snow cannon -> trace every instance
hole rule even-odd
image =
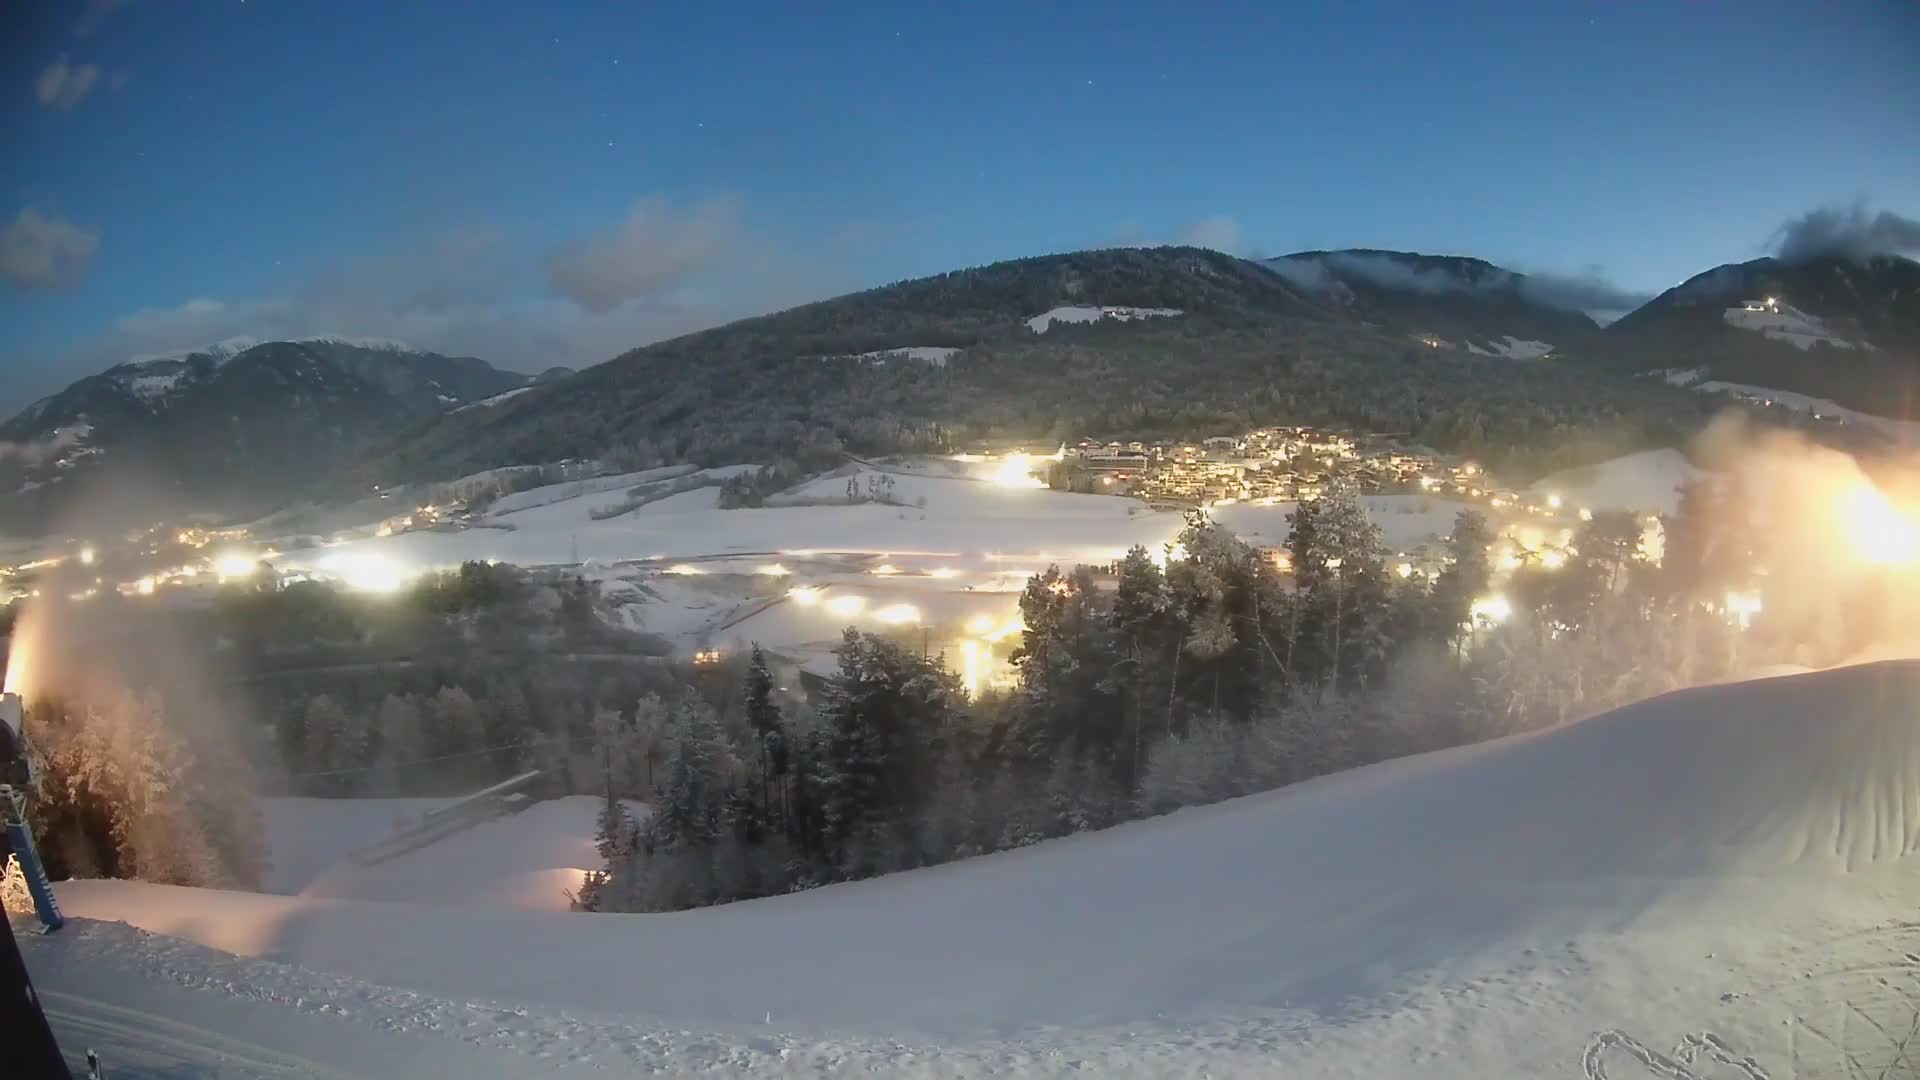
[[[16,692],[0,693],[0,787],[16,788],[22,791],[31,786],[34,776],[31,761],[26,749],[23,701]]]
[[[23,704],[19,694],[8,692],[0,695],[0,813],[4,814],[5,834],[9,853],[18,863],[38,916],[48,930],[57,930],[64,923],[43,866],[37,855],[27,817],[27,803],[36,776],[27,748]]]

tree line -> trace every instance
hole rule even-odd
[[[1282,557],[1256,549],[1198,513],[1166,552],[1133,549],[1109,572],[1051,567],[1031,578],[1020,599],[1023,641],[1012,655],[1018,685],[969,700],[945,659],[883,636],[847,629],[825,689],[804,707],[776,693],[768,658],[754,649],[729,710],[691,693],[650,703],[643,730],[618,717],[594,734],[604,804],[597,841],[608,864],[591,875],[576,902],[589,911],[662,911],[762,896],[967,857],[1265,789],[1382,760],[1537,728],[1729,673],[1787,645],[1800,631],[1745,627],[1725,609],[1724,595],[1752,579],[1754,561],[1737,558],[1740,532],[1700,489],[1688,492],[1676,514],[1657,524],[1623,512],[1597,513],[1577,527],[1562,564],[1530,559],[1504,584],[1503,607],[1489,604],[1496,536],[1478,510],[1461,511],[1434,573],[1397,573],[1380,533],[1351,490],[1340,488],[1295,510]],[[639,754],[653,760],[651,784],[630,764]],[[627,808],[637,798],[653,809],[637,820]]]

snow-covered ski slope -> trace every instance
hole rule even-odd
[[[602,864],[592,844],[601,800],[581,795],[538,802],[524,810],[487,821],[400,856],[363,866],[352,855],[398,830],[395,825],[444,805],[448,799],[333,799],[285,798],[265,800],[271,864],[266,887],[272,892],[334,899],[400,901],[445,906],[568,911],[567,894],[578,889],[585,871]],[[637,818],[646,814],[645,806],[635,803],[628,810]]]
[[[115,943],[197,994],[253,994],[249,979],[292,1001],[355,1000],[340,1028],[390,1024],[388,999],[415,1002],[425,1026],[465,1039],[461,1010],[502,1002],[502,1055],[540,1046],[562,1017],[591,1052],[677,1073],[714,1067],[752,1073],[1119,1075],[1574,1076],[1595,1033],[1614,1031],[1666,1053],[1682,1036],[1706,1032],[1780,1076],[1843,1075],[1851,1061],[1891,1060],[1879,1030],[1908,1030],[1920,1005],[1920,662],[1900,661],[1683,691],[1550,731],[1366,768],[1275,792],[967,862],[760,901],[666,916],[593,916],[236,894],[120,882],[66,882],[59,897],[81,932],[30,945],[53,990],[86,993],[97,918],[277,962],[245,962],[118,930]],[[1625,1042],[1614,1041],[1611,1076],[1634,1075]],[[628,1028],[675,1036],[620,1048]]]

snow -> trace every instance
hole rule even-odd
[[[1160,308],[1145,308],[1122,306],[1061,306],[1026,320],[1027,325],[1033,333],[1045,333],[1054,323],[1089,323],[1107,319],[1130,321],[1149,318],[1178,316],[1185,313],[1180,309]]]
[[[1693,387],[1701,392],[1722,393],[1773,406],[1809,413],[1818,418],[1829,418],[1869,428],[1895,439],[1911,439],[1920,436],[1920,422],[1873,415],[1846,408],[1831,400],[1790,391],[1748,384],[1712,380],[1698,383]]]
[[[184,360],[193,355],[198,354],[211,356],[217,365],[221,365],[244,351],[263,343],[262,339],[246,336],[233,336],[214,343],[192,348],[182,348],[166,352],[139,354],[130,357],[126,362],[133,366],[144,366]]]
[[[469,1077],[542,1073],[586,1063],[618,1073],[813,1075],[1568,1076],[1600,1032],[1616,1045],[1666,1047],[1699,1032],[1776,1075],[1881,1075],[1920,986],[1920,933],[1910,921],[1920,894],[1920,731],[1909,706],[1920,694],[1920,664],[1905,661],[1687,690],[1537,734],[1391,762],[1227,803],[925,870],[689,913],[627,916],[231,893],[114,881],[61,883],[70,930],[22,941],[29,966],[46,991],[157,1012],[340,1067],[395,1034],[492,1056],[461,1062]],[[324,1019],[337,1038],[309,1038]]]
[[[288,797],[262,799],[271,866],[263,883],[264,892],[296,894],[353,851],[368,846],[395,829],[397,822],[413,820],[450,802],[446,799],[337,799]]]
[[[313,343],[342,345],[364,349],[393,352],[413,352],[418,350],[406,342],[390,338],[346,335],[317,335],[290,339],[296,343]]]
[[[1727,307],[1723,312],[1723,318],[1730,326],[1758,333],[1770,339],[1790,344],[1803,351],[1820,342],[1840,349],[1872,348],[1872,346],[1836,337],[1819,318],[1787,305],[1779,305],[1776,309],[1750,310],[1744,306]]]
[[[528,567],[580,563],[618,609],[623,625],[664,636],[683,652],[756,642],[803,664],[824,664],[847,624],[880,630],[876,612],[897,604],[912,604],[933,649],[956,648],[960,627],[975,616],[1008,619],[1027,578],[1051,565],[1109,564],[1136,543],[1157,554],[1185,527],[1180,513],[1155,511],[1133,498],[1002,487],[976,477],[933,474],[938,466],[973,467],[991,473],[998,465],[929,459],[919,471],[907,465],[829,473],[772,497],[764,508],[720,510],[717,487],[695,488],[600,521],[592,516],[626,502],[626,490],[645,474],[628,474],[606,492],[596,483],[554,485],[502,499],[512,512],[492,516],[489,527],[364,538],[283,556],[283,571],[324,573],[335,559],[377,558],[414,572],[491,559]],[[1408,552],[1447,535],[1462,504],[1427,495],[1364,496],[1362,500],[1392,550]],[[1257,545],[1283,545],[1293,503],[1216,505],[1213,518]],[[850,614],[787,601],[790,588],[816,588],[862,608]],[[872,479],[891,477],[893,504],[845,502],[849,478],[864,495]],[[755,468],[745,465],[701,471],[696,479],[711,479]],[[871,572],[882,565],[900,571],[892,576]]]
[[[1469,351],[1480,355],[1501,356],[1513,359],[1526,360],[1543,358],[1551,353],[1555,347],[1550,343],[1517,338],[1508,335],[1496,341],[1489,341],[1491,348],[1484,348],[1472,343],[1467,344]]]
[[[1471,508],[1485,510],[1478,504],[1423,495],[1370,495],[1359,498],[1371,520],[1381,528],[1383,541],[1391,550],[1406,551],[1449,535],[1460,510]],[[1290,530],[1287,518],[1297,504],[1285,502],[1268,505],[1243,502],[1216,507],[1210,513],[1211,517],[1250,543],[1267,546],[1283,546]]]
[[[638,485],[685,475],[697,471],[694,465],[676,465],[620,474],[615,474],[552,484],[520,491],[501,497],[492,504],[491,516],[497,518],[587,495],[615,491],[621,492]]]
[[[944,367],[953,355],[959,352],[959,348],[930,346],[913,346],[854,354],[851,358],[865,360],[877,364],[883,364],[892,358],[902,358],[924,362],[932,366]]]
[[[334,900],[399,901],[463,908],[481,907],[533,911],[568,911],[567,893],[578,889],[585,871],[603,863],[593,846],[600,799],[575,796],[540,802],[523,811],[486,822],[398,858],[368,866],[341,860],[301,889],[301,896]],[[368,846],[386,835],[379,831],[363,835],[355,848]]]
[[[127,388],[131,393],[145,401],[153,402],[170,394],[186,376],[185,369],[169,373],[136,375],[127,381]]]
[[[533,386],[526,386],[513,389],[456,408],[450,411],[456,413],[465,412],[476,408],[496,406],[537,388]]]
[[[1557,472],[1538,481],[1528,490],[1538,496],[1560,495],[1566,506],[1596,510],[1616,509],[1650,513],[1672,514],[1678,506],[1678,488],[1684,483],[1702,478],[1707,474],[1677,450],[1669,448],[1631,454],[1602,463]]]

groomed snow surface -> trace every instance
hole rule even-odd
[[[111,881],[64,882],[58,893],[73,923],[57,936],[23,935],[27,963],[55,1007],[133,1020],[165,1035],[184,1022],[245,1043],[255,1056],[290,1055],[352,1074],[466,1077],[715,1072],[726,1075],[1583,1076],[1582,1053],[1608,1032],[1588,1075],[1639,1076],[1633,1046],[1668,1054],[1685,1036],[1763,1070],[1649,1075],[1902,1076],[1896,1043],[1920,1009],[1920,715],[1920,664],[1909,660],[1683,691],[1550,731],[1366,768],[1258,796],[941,867],[742,904],[672,915],[580,915],[434,902],[238,894]],[[477,847],[548,846],[554,838],[530,821]]]

